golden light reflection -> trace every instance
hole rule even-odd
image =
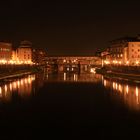
[[[10,82],[10,91],[12,91],[12,84]]]
[[[10,82],[4,85],[1,85],[0,88],[0,98],[4,100],[9,100],[11,96],[11,95],[14,91],[18,91],[18,94],[22,96],[23,94],[23,96],[27,94],[30,94],[32,90],[32,83],[35,79],[35,75],[29,75],[29,76],[25,78],[19,79],[15,81]]]
[[[138,87],[136,85],[136,96],[137,104],[139,104],[139,98],[138,95],[139,97]]]
[[[122,86],[123,85],[119,84],[119,90],[121,94],[122,92]]]
[[[116,89],[117,91],[118,86],[117,82],[115,85],[116,85]]]
[[[74,81],[77,81],[78,79],[78,75],[76,74],[74,74]]]
[[[0,86],[0,96],[2,96],[2,88]]]
[[[66,73],[64,73],[64,81],[66,81]]]
[[[126,92],[128,95],[129,90],[129,86],[127,84],[126,88]]]
[[[7,93],[7,85],[5,85],[5,93]]]
[[[131,109],[138,110],[140,110],[140,105],[139,103],[140,97],[139,95],[140,85],[136,85],[138,86],[134,85],[137,83],[130,83],[128,84],[127,82],[123,82],[120,80],[108,79],[106,78],[104,81],[103,85],[107,88],[109,88],[111,93],[113,93],[114,96],[113,97],[115,96],[117,98],[119,96],[121,97],[120,100],[123,100],[126,105]],[[120,93],[122,94],[119,94]]]
[[[106,80],[104,80],[104,86],[106,86]]]
[[[113,89],[115,89],[115,82],[113,82]]]

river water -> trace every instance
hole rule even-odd
[[[66,73],[62,74],[56,74],[38,73],[30,75],[17,79],[8,80],[0,83],[0,122],[2,137],[7,138],[16,139],[31,139],[38,136],[41,140],[44,137],[48,138],[49,137],[53,138],[54,137],[68,139],[84,137],[98,137],[98,139],[108,137],[121,137],[137,136],[139,132],[140,122],[140,81],[131,81],[124,79],[114,79],[102,76],[102,75],[92,73],[90,74],[70,74]]]

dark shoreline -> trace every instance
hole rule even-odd
[[[0,82],[6,82],[7,80],[11,80],[17,78],[23,77],[23,76],[35,73],[39,71],[40,70],[38,70],[34,68],[33,69],[19,70],[20,71],[11,72],[7,72],[0,74]]]
[[[128,73],[117,72],[111,71],[110,71],[101,70],[96,72],[97,74],[101,74],[105,77],[109,78],[122,80],[131,81],[139,81],[140,83],[140,74]]]

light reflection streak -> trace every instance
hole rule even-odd
[[[105,88],[109,88],[111,93],[113,93],[116,98],[120,96],[121,97],[120,100],[123,100],[126,105],[131,109],[137,109],[135,110],[139,109],[140,111],[140,106],[139,102],[140,98],[139,100],[140,96],[139,95],[140,85],[136,85],[136,83],[131,83],[123,82],[118,80],[118,81],[114,79],[106,79],[108,78],[104,79],[104,83],[103,84]],[[113,91],[112,89],[113,87]],[[120,93],[122,94],[119,94]]]
[[[139,97],[138,87],[136,85],[136,96],[137,104],[139,104],[139,98],[138,95]]]
[[[0,86],[0,96],[2,96],[2,88]]]
[[[52,81],[67,82],[89,82],[96,83],[101,82],[101,75],[97,74],[85,74],[71,73],[63,73],[63,75],[61,74],[57,76],[59,77],[55,77],[55,80],[54,78],[50,79],[52,78],[48,79],[46,78],[47,81]]]
[[[119,90],[121,94],[122,92],[122,86],[123,85],[119,84]]]
[[[116,91],[118,87],[118,86],[117,82],[116,85]]]
[[[5,85],[5,93],[7,93],[7,85]]]
[[[78,79],[78,75],[76,74],[74,74],[74,81],[77,81]]]
[[[12,91],[12,84],[10,82],[10,91]]]
[[[129,86],[127,84],[126,88],[126,92],[128,95],[129,91]]]
[[[66,81],[66,73],[64,73],[64,81]]]
[[[4,85],[1,85],[0,88],[0,98],[4,100],[7,99],[9,99],[11,95],[14,91],[18,91],[19,94],[22,95],[30,94],[32,90],[32,83],[35,79],[35,75],[29,75],[29,76],[25,78],[19,79],[15,81],[10,82]]]
[[[106,80],[104,80],[104,86],[106,86]]]

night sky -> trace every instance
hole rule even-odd
[[[28,40],[32,42],[34,47],[42,48],[40,47],[46,48],[48,55],[93,55],[96,50],[103,48],[108,47],[110,41],[117,38],[125,36],[137,36],[140,32],[140,1],[119,1],[117,0],[107,1],[100,0],[96,1],[92,1],[85,0],[85,2],[78,2],[70,0],[71,1],[58,1],[60,0],[48,2],[43,1],[17,0],[5,1],[7,0],[0,0],[0,41],[9,41],[13,43],[16,48],[21,40]]]

